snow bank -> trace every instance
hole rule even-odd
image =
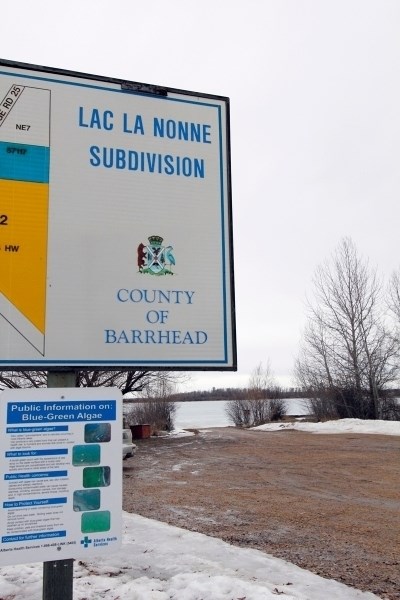
[[[357,419],[343,419],[319,423],[313,423],[301,421],[297,421],[292,423],[271,423],[252,428],[253,430],[270,431],[280,431],[286,429],[291,429],[319,434],[331,434],[346,433],[350,432],[354,433],[377,434],[400,436],[400,421],[365,420]]]

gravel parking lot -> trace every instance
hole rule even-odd
[[[324,577],[332,578],[359,589],[375,593],[383,599],[400,600],[400,437],[384,435],[362,435],[356,434],[318,435],[295,431],[269,432],[240,430],[233,428],[213,428],[189,437],[161,437],[135,441],[139,447],[136,457],[124,462],[124,510],[219,538],[236,545],[258,549],[289,561]]]

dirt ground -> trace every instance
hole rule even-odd
[[[383,599],[400,600],[400,437],[358,434],[320,435],[292,431],[256,432],[224,427],[201,431],[192,437],[170,438],[154,438],[136,441],[139,448],[135,457],[124,462],[124,510],[222,539],[234,545],[257,549],[289,561],[324,577],[331,578],[362,590],[372,592]]]

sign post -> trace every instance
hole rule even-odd
[[[61,560],[47,561],[43,563],[43,579],[42,600],[73,600],[73,559],[65,559]],[[76,387],[76,373],[73,371],[67,371],[65,372],[48,372],[48,388]]]

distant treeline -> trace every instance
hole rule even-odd
[[[173,394],[169,399],[173,401],[183,402],[188,401],[211,401],[241,399],[246,399],[249,395],[249,390],[241,388],[213,388],[213,390],[184,392]],[[277,386],[278,387],[269,388],[265,389],[265,398],[283,399],[288,398],[298,398],[307,397],[307,393],[298,388],[285,388]]]
[[[209,401],[240,400],[252,397],[250,389],[236,388],[214,388],[210,390],[184,392],[168,395],[168,402]],[[265,388],[263,398],[279,399],[302,398],[310,398],[313,393],[309,390],[304,390],[300,388],[291,387],[287,388],[278,386],[270,388]],[[386,391],[387,397],[400,398],[400,389],[391,389]],[[125,400],[127,402],[143,402],[143,398],[138,397]],[[146,400],[153,400],[156,398],[150,397]],[[257,396],[260,392],[257,389]]]

